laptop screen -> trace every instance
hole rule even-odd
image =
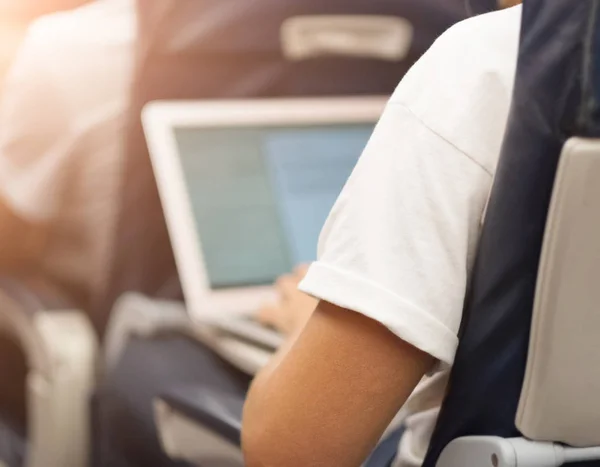
[[[319,234],[328,214],[355,165],[373,130],[373,124],[348,124],[342,125],[310,127],[226,128],[175,128],[175,137],[195,220],[210,285],[213,289],[270,284],[279,276],[292,270],[297,265],[315,260]]]

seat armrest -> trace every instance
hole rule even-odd
[[[156,416],[161,439],[166,452],[173,458],[203,465],[244,466],[241,451],[241,425],[244,394],[236,394],[218,393],[208,388],[200,386],[183,386],[174,388],[161,396],[156,402]]]
[[[480,467],[484,466],[503,467],[557,467],[566,464],[584,461],[600,460],[600,447],[576,448],[566,447],[561,444],[556,443],[532,441],[524,438],[506,438],[486,436],[474,436],[459,438],[450,443],[443,451],[438,460],[436,467]]]
[[[237,395],[218,393],[202,386],[185,386],[176,388],[162,396],[161,399],[173,409],[184,415],[198,424],[209,428],[217,434],[232,443],[239,446],[241,442],[241,425],[244,400],[243,395]]]
[[[9,423],[4,420],[0,420],[0,452],[2,453],[0,457],[0,467],[18,466],[23,465],[27,452],[27,444],[26,437],[24,436]]]
[[[190,320],[183,303],[179,302],[153,299],[137,293],[126,293],[117,300],[111,312],[111,317],[108,323],[104,340],[104,354],[102,360],[105,371],[111,371],[117,364],[131,336],[139,336],[148,337],[163,332],[180,332],[184,334],[190,332]]]

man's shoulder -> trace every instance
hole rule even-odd
[[[522,8],[520,5],[515,7],[474,16],[457,23],[440,36],[437,42],[442,45],[450,46],[456,41],[464,44],[469,43],[474,45],[481,44],[482,41],[494,43],[498,41],[504,42],[508,34],[513,35],[519,33],[521,20]]]
[[[407,75],[399,87],[394,97],[401,97],[408,85],[415,84],[422,81],[424,77],[430,78],[426,82],[436,81],[440,83],[458,84],[451,81],[468,81],[479,80],[483,77],[493,75],[504,81],[510,81],[516,64],[521,14],[521,6],[510,9],[486,14],[467,19],[454,25],[441,35]]]
[[[520,6],[510,9],[473,17],[457,24],[444,33],[406,75],[392,97],[392,101],[403,105],[434,132],[480,163],[490,171],[494,169],[497,155],[510,105],[517,61],[521,13]]]

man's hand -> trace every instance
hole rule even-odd
[[[298,290],[298,285],[306,274],[308,266],[300,266],[291,274],[281,277],[275,284],[280,299],[277,303],[263,307],[258,314],[258,320],[262,323],[273,327],[286,335],[290,335],[294,334],[304,327],[317,305],[317,300],[309,296]]]

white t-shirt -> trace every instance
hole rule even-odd
[[[314,296],[360,313],[381,323],[403,340],[432,355],[442,362],[439,372],[423,380],[402,410],[402,417],[407,429],[400,445],[396,466],[419,466],[424,458],[445,390],[449,366],[453,364],[467,283],[480,231],[481,220],[499,155],[510,104],[517,59],[521,6],[467,20],[447,30],[406,76],[391,98],[362,157],[333,209],[321,235],[318,260],[310,269],[300,288]]]
[[[43,17],[30,27],[5,83],[0,104],[0,197],[16,214],[33,223],[45,222],[50,226],[50,236],[41,267],[46,274],[64,284],[86,292],[100,288],[105,280],[110,239],[117,203],[115,198],[122,159],[122,131],[128,102],[134,62],[133,56],[137,25],[134,0],[98,0],[80,8]]]

